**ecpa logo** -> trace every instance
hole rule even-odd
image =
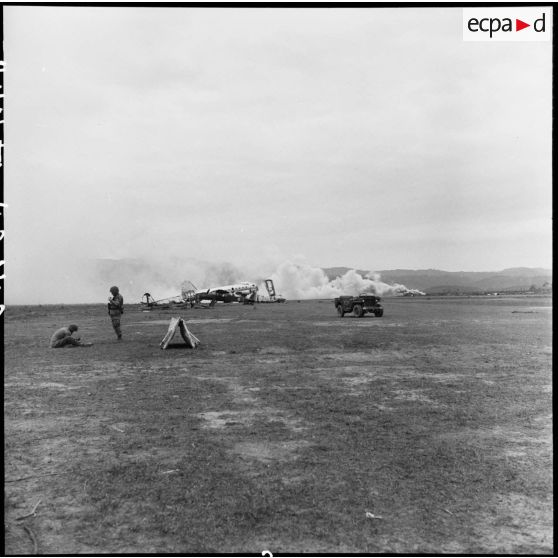
[[[517,8],[511,7],[503,8],[463,8],[463,37],[465,41],[545,41],[550,40],[552,28],[552,8],[529,8],[525,7]]]

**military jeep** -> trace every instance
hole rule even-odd
[[[342,317],[346,314],[353,313],[355,317],[363,317],[365,314],[372,313],[377,317],[383,316],[383,308],[380,302],[380,297],[368,294],[362,294],[358,296],[341,296],[333,300],[339,317]]]

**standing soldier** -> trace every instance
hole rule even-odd
[[[119,293],[119,288],[116,286],[109,288],[112,295],[108,300],[108,314],[110,315],[113,327],[117,335],[117,340],[122,340],[122,334],[120,324],[121,316],[123,313],[123,297]]]

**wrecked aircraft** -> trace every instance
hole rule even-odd
[[[181,295],[177,295],[175,296],[157,300],[155,300],[149,292],[143,294],[140,304],[148,309],[153,309],[151,308],[156,307],[160,309],[164,309],[177,306],[184,305]]]
[[[257,284],[244,281],[240,283],[203,289],[198,289],[190,282],[183,283],[182,298],[185,302],[194,303],[202,303],[205,301],[211,301],[228,303],[235,302],[253,303],[255,301],[258,289]]]
[[[272,279],[265,279],[265,285],[269,295],[269,300],[260,299],[260,302],[272,302],[283,303],[287,300],[281,295],[277,295],[275,289],[274,284]]]

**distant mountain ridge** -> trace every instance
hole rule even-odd
[[[96,300],[103,296],[105,287],[116,284],[126,293],[127,300],[141,300],[143,293],[148,292],[157,299],[180,295],[182,281],[192,281],[196,286],[221,285],[243,280],[260,280],[256,276],[227,263],[215,263],[187,258],[161,258],[157,260],[136,258],[112,259],[104,258],[91,261],[89,266],[82,265],[82,273],[88,282],[86,286],[81,279],[80,288],[82,292],[88,291],[90,300]],[[451,272],[433,269],[414,270],[410,269],[372,270],[372,274],[378,274],[383,282],[389,285],[403,285],[408,290],[416,290],[432,295],[457,295],[484,294],[498,292],[519,292],[552,293],[552,271],[548,269],[516,267],[492,272]],[[354,269],[347,267],[321,268],[330,281]],[[287,277],[284,284],[276,280],[276,285],[282,292],[294,286],[287,281],[297,279]],[[355,270],[364,277],[371,271],[365,270]],[[300,289],[304,290],[304,281],[297,293],[297,298],[301,297]],[[104,290],[98,290],[102,284]]]
[[[384,270],[376,270],[372,272],[378,274],[383,282],[390,284],[397,283],[405,285],[408,289],[417,289],[428,294],[480,294],[490,292],[497,292],[550,291],[552,287],[552,270],[541,268],[531,268],[520,267],[505,269],[501,271],[483,272],[451,272],[433,269],[419,270],[406,269]],[[322,268],[330,281],[343,275],[352,268],[346,267]],[[357,270],[358,273],[364,276],[371,272],[363,270]]]

